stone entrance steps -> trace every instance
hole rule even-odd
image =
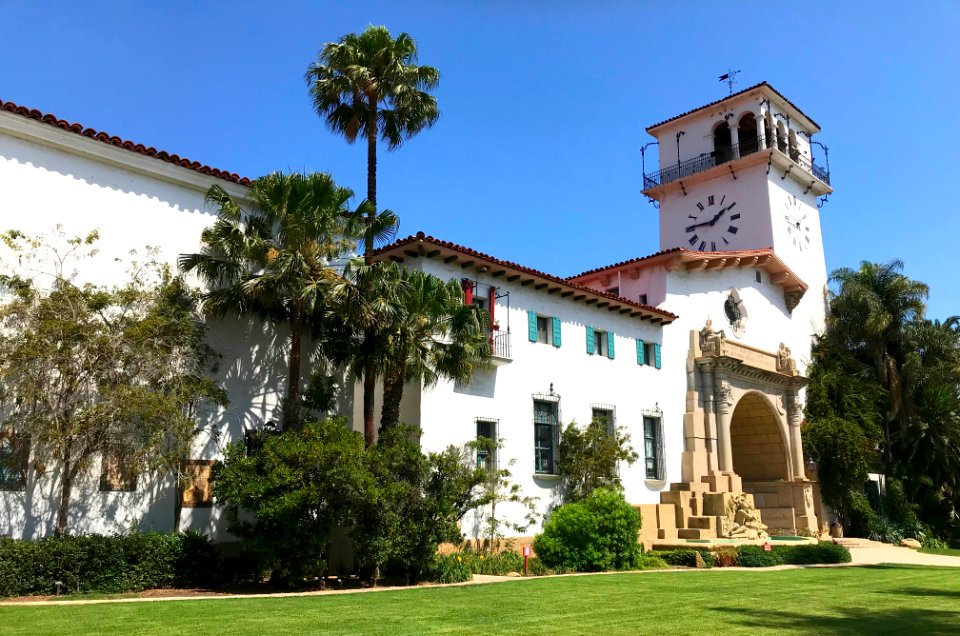
[[[637,507],[642,517],[641,538],[647,540],[706,539],[715,539],[721,535],[726,518],[715,502],[708,503],[704,495],[718,493],[742,492],[741,478],[734,474],[713,474],[702,478],[701,482],[687,482],[671,483],[669,491],[660,493],[660,504],[644,504]]]

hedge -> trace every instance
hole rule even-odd
[[[820,564],[849,563],[851,559],[850,551],[845,547],[831,542],[821,542],[817,544],[808,544],[789,546],[777,546],[766,552],[763,546],[751,545],[734,546],[726,545],[718,547],[715,553],[705,548],[699,549],[684,549],[657,551],[652,553],[670,565],[686,567],[696,567],[696,557],[699,552],[706,567],[720,567],[733,565],[741,567],[768,567],[786,564]]]
[[[57,581],[61,582],[63,593],[121,593],[156,588],[209,586],[216,583],[220,567],[219,552],[206,537],[196,533],[170,534],[149,532],[125,535],[88,535],[48,538],[35,541],[0,538],[0,596],[48,595],[57,593]]]

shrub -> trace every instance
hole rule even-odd
[[[775,552],[781,555],[784,563],[797,565],[804,564],[839,563],[849,563],[852,559],[849,551],[846,547],[827,541],[816,544],[811,544],[780,547],[776,548]]]
[[[438,583],[453,583],[469,581],[474,577],[469,565],[463,558],[461,554],[438,555],[434,557],[427,577]]]
[[[670,567],[664,560],[657,555],[649,553],[639,555],[634,566],[638,569],[644,570],[649,569],[662,569]]]
[[[737,565],[741,567],[770,567],[784,564],[784,549],[766,551],[763,546],[746,545],[738,547],[737,552]]]
[[[57,593],[56,581],[62,582],[65,593],[82,592],[115,593],[192,584],[200,572],[217,572],[217,549],[202,534],[179,535],[148,532],[138,534],[105,536],[87,535],[49,538],[36,541],[26,540],[0,539],[0,596],[46,595]]]
[[[621,491],[601,487],[579,502],[560,506],[548,518],[542,534],[536,536],[533,548],[546,567],[570,569],[580,571],[595,571],[632,568],[642,552],[637,540],[640,527],[639,513],[625,500]]]
[[[715,560],[713,554],[709,551],[705,550],[683,549],[658,551],[654,554],[670,566],[679,567],[689,567],[693,568],[697,567],[697,555],[699,554],[705,566],[709,568],[713,566]]]
[[[738,549],[734,546],[721,546],[713,553],[714,557],[714,565],[717,567],[729,567],[736,566]]]

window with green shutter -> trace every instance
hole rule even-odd
[[[645,365],[645,342],[641,339],[636,339],[636,347],[637,365]]]
[[[537,342],[538,340],[537,319],[538,317],[535,311],[528,311],[528,337],[530,342]]]
[[[530,342],[534,342],[548,344],[552,342],[553,346],[560,347],[560,321],[558,318],[539,315],[533,311],[528,311],[528,338]]]
[[[552,332],[553,340],[553,347],[561,347],[561,322],[559,318],[553,316],[552,321],[553,334]]]
[[[612,332],[607,332],[606,336],[607,342],[607,357],[612,360],[615,356],[615,343],[614,345],[615,334]]]
[[[586,326],[586,350],[587,354],[594,355],[596,347],[595,344],[595,336],[594,329],[590,326]]]
[[[654,345],[655,369],[661,369],[661,346],[658,342]]]

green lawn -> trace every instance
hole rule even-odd
[[[960,549],[944,548],[920,548],[918,551],[922,553],[938,555],[953,556],[960,557]]]
[[[736,571],[661,572],[536,579],[465,587],[423,589],[346,595],[266,599],[99,604],[79,606],[0,607],[0,630],[5,636],[49,634],[332,634],[591,634],[602,636],[621,634],[756,634],[760,633],[931,634],[960,633],[960,569],[881,566],[868,568],[833,568],[746,572]]]

